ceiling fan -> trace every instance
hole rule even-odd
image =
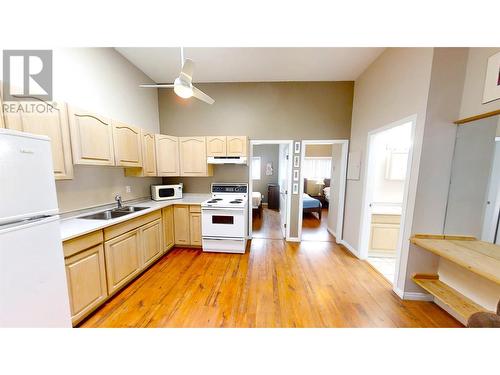
[[[182,66],[181,71],[179,75],[175,80],[173,84],[141,84],[140,87],[147,88],[173,88],[175,93],[180,97],[186,99],[192,97],[194,97],[205,102],[209,104],[214,104],[215,100],[196,87],[192,85],[192,80],[194,68],[194,64],[193,60],[186,58],[185,60],[184,57],[183,49],[181,46],[181,60]]]

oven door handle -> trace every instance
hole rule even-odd
[[[231,208],[225,208],[219,207],[221,208],[209,207],[202,207],[201,210],[204,211],[212,211],[216,212],[227,211],[239,211],[243,212],[245,210],[242,208],[235,208],[237,207]]]

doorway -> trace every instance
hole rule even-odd
[[[290,155],[293,141],[265,140],[251,140],[250,145],[249,190],[249,238],[256,238],[278,240],[289,239],[289,230],[291,197],[290,193],[292,162]]]
[[[415,120],[410,118],[394,123],[370,133],[368,138],[365,180],[362,219],[360,231],[360,255],[387,280],[394,286],[395,276],[399,268],[400,256],[404,237],[406,208],[408,197],[408,190],[413,149],[412,145],[415,125]]]
[[[308,140],[302,142],[302,155],[300,164],[299,195],[299,240],[304,241],[323,241],[339,243],[342,239],[347,168],[348,140]]]

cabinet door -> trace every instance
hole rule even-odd
[[[226,137],[224,136],[209,136],[211,137],[206,137],[207,147],[207,156],[226,156]]]
[[[162,224],[162,219],[158,219],[145,225],[140,228],[140,233],[142,240],[142,269],[148,266],[157,259],[163,254]]]
[[[190,244],[193,246],[201,246],[202,244],[201,223],[201,214],[199,213],[190,213]]]
[[[108,290],[110,295],[117,291],[136,275],[141,270],[141,263],[140,254],[141,244],[139,232],[139,228],[105,242],[105,255],[107,274],[107,280]]]
[[[113,137],[114,145],[115,165],[119,166],[134,167],[142,167],[142,150],[141,129],[137,127],[122,123],[117,122],[113,122]]]
[[[108,294],[106,284],[106,274],[104,260],[104,252],[102,244],[98,245],[66,259],[65,263],[72,319],[75,324],[105,300]]]
[[[190,228],[189,205],[174,205],[174,229],[175,245],[190,245]]]
[[[227,139],[227,156],[247,156],[247,137],[245,136],[228,136]]]
[[[69,117],[73,158],[74,164],[101,165],[115,165],[113,139],[113,131],[111,121],[100,116],[84,111],[69,107]]]
[[[208,169],[207,168],[206,143],[205,137],[179,137],[180,159],[180,176],[207,176]]]
[[[371,227],[370,246],[370,250],[376,250],[388,252],[395,252],[397,248],[398,239],[399,235],[399,225],[391,224],[372,224]]]
[[[164,248],[166,252],[173,247],[174,243],[174,206],[168,206],[162,210],[163,225],[164,241]]]
[[[156,160],[155,141],[154,134],[149,132],[143,131],[142,135],[143,147],[143,172],[144,176],[157,176],[156,169]]]
[[[72,161],[67,108],[65,103],[39,103],[37,106],[37,111],[33,113],[21,113],[22,131],[37,134],[48,136],[51,140],[54,175],[57,180],[73,179],[73,165]]]
[[[179,165],[179,142],[178,138],[166,135],[155,134],[156,151],[157,173],[158,176],[180,176]]]

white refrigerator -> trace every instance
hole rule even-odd
[[[8,130],[0,129],[0,327],[71,327],[71,319],[63,253],[60,232],[57,199],[52,164],[51,145],[48,137]]]

